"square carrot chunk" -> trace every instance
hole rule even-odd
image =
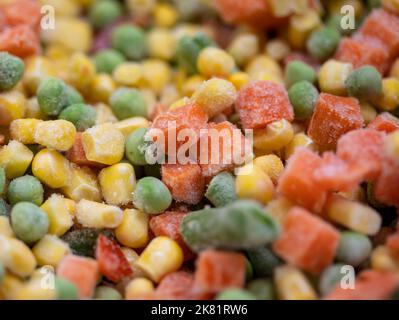
[[[349,131],[363,127],[363,119],[360,112],[360,106],[358,100],[354,98],[341,97],[329,94],[321,93],[319,97],[308,128],[308,134],[318,146],[324,149],[330,149],[334,148],[339,138],[344,134]]]
[[[236,108],[242,124],[245,129],[257,129],[264,128],[273,121],[285,119],[291,122],[294,118],[293,108],[290,103],[287,92],[283,85],[278,84],[268,81],[255,81],[240,90],[236,102]]]
[[[373,121],[369,123],[367,127],[370,129],[373,129],[387,133],[389,133],[399,129],[399,119],[388,112],[384,112],[380,114],[373,120]]]
[[[245,257],[241,254],[237,253],[211,250],[208,250],[201,253],[197,261],[197,266],[195,274],[195,287],[201,290],[209,292],[217,292],[229,288],[243,288],[245,281],[245,276],[246,262]]]
[[[3,30],[0,34],[0,51],[6,51],[22,58],[23,58],[40,53],[40,44],[38,35],[27,25],[17,25],[19,26],[10,27]]]
[[[326,267],[332,263],[337,248],[339,243],[339,232],[331,225],[320,218],[299,207],[294,207],[289,212],[283,226],[283,230],[281,235],[273,245],[274,252],[287,262],[299,267],[313,274],[319,274]]]

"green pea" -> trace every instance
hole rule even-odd
[[[9,216],[9,206],[5,201],[4,199],[0,198],[0,216]]]
[[[0,52],[0,91],[6,91],[11,89],[18,83],[22,76],[24,71],[24,64],[22,60],[16,56],[13,55],[6,52]]]
[[[339,14],[335,14],[333,15],[332,15],[327,19],[326,26],[330,28],[334,29],[340,33],[342,35],[350,35],[354,30],[349,28],[347,29],[343,29],[341,25],[341,23],[343,16]]]
[[[0,167],[0,194],[1,196],[4,192],[6,187],[6,175],[5,171],[3,167]]]
[[[146,142],[144,138],[148,130],[147,128],[139,128],[130,134],[126,140],[125,147],[126,158],[134,165],[145,165],[147,164],[145,156],[146,150],[148,146],[149,142]]]
[[[318,91],[314,85],[307,81],[302,81],[295,84],[289,89],[288,93],[290,101],[294,109],[295,117],[298,120],[305,120],[310,118],[313,113],[319,94]]]
[[[198,211],[194,211],[187,215],[183,220],[180,229],[184,239],[191,249],[198,252],[199,251],[211,248],[217,248],[230,250],[239,249],[248,249],[260,246],[265,245],[275,240],[279,233],[279,228],[275,221],[269,215],[265,214],[264,210],[261,205],[254,201],[246,200],[238,200],[222,208],[206,208]]]
[[[130,60],[140,60],[144,58],[147,54],[147,49],[146,36],[141,28],[130,25],[123,25],[118,27],[113,31],[112,36],[112,47],[120,52],[126,56]]]
[[[119,88],[113,92],[110,98],[110,104],[113,111],[117,118],[121,120],[132,117],[138,116],[147,117],[147,104],[142,94],[139,90],[131,88]]]
[[[341,272],[344,265],[342,264],[333,264],[325,269],[320,276],[319,283],[319,290],[320,292],[323,296],[328,294],[341,280],[345,275],[345,273]]]
[[[372,249],[372,245],[370,240],[367,236],[354,232],[346,231],[341,233],[341,235],[336,257],[338,261],[351,265],[355,267],[358,266],[366,260],[370,256]]]
[[[235,181],[234,176],[230,173],[226,172],[222,172],[214,177],[212,179],[208,186],[205,196],[214,206],[218,207],[222,207],[236,200],[237,196],[235,190]]]
[[[218,294],[216,297],[216,300],[256,300],[256,297],[250,292],[246,290],[242,289],[226,289]]]
[[[57,300],[77,300],[78,298],[78,292],[76,287],[75,284],[68,280],[64,278],[58,277],[56,277],[55,282],[55,287]]]
[[[11,181],[8,188],[8,199],[11,205],[13,205],[19,202],[26,201],[31,202],[37,205],[41,205],[43,201],[43,195],[44,191],[41,182],[36,178],[30,175],[26,175],[17,178]]]
[[[120,300],[122,299],[122,295],[116,290],[110,287],[104,286],[100,286],[98,287],[97,287],[94,295],[94,299],[103,300]]]
[[[75,126],[78,131],[83,131],[95,125],[96,119],[96,112],[94,108],[90,106],[83,103],[77,103],[69,106],[62,111],[58,117],[58,119],[63,119],[72,122]]]
[[[47,214],[39,207],[29,202],[20,202],[12,208],[11,215],[11,222],[12,228],[17,237],[23,241],[29,244],[33,243],[41,239],[45,234],[46,236],[49,226],[49,220]]]
[[[79,91],[76,90],[73,86],[67,85],[67,91],[66,89],[67,99],[67,103],[66,105],[68,106],[73,104],[82,103],[85,101]]]
[[[4,278],[5,274],[5,269],[1,261],[0,262],[0,284],[1,284]]]
[[[133,202],[136,207],[146,213],[151,214],[156,214],[164,212],[171,204],[172,200],[172,197],[168,189],[162,181],[156,178],[152,177],[146,177],[139,180],[136,186],[133,197]]]
[[[367,100],[371,101],[377,99],[381,95],[382,91],[382,77],[375,67],[367,65],[369,66],[364,66],[357,69],[352,72],[351,73],[346,80],[345,83],[346,88],[349,95],[357,98],[363,100]]]
[[[301,61],[293,61],[289,63],[288,63],[285,69],[285,82],[288,88],[297,83],[303,81],[307,81],[311,83],[315,83],[317,79],[317,75],[315,71],[312,67],[305,63]]]
[[[94,57],[93,57],[97,72],[101,73],[105,73],[112,74],[112,73],[116,67],[125,61],[125,59],[123,55],[117,51],[112,49],[105,49],[95,54]]]
[[[268,248],[264,246],[253,248],[247,250],[247,255],[254,269],[255,277],[261,277],[272,276],[275,268],[276,267],[281,264],[280,259]]]
[[[335,51],[339,43],[340,39],[340,35],[338,31],[332,28],[324,27],[313,32],[310,36],[307,41],[307,49],[312,57],[318,60],[323,61],[329,58]]]
[[[88,16],[91,23],[94,27],[99,28],[103,27],[108,24],[112,22],[122,15],[122,8],[121,4],[117,1],[111,0],[104,0],[100,1],[95,1],[93,5],[90,7]]]
[[[260,278],[252,281],[248,284],[248,289],[252,294],[256,296],[257,299],[262,300],[273,300],[275,296],[273,285],[271,281],[267,279]]]
[[[61,79],[49,77],[41,82],[38,88],[37,93],[37,98],[41,111],[45,114],[49,116],[57,116],[68,104],[68,89],[66,84]]]

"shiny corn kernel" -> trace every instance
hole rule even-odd
[[[154,291],[154,287],[153,283],[149,280],[145,278],[135,278],[129,282],[125,289],[125,299],[130,300],[137,298],[135,297],[140,297],[140,295],[150,293]]]
[[[144,272],[136,265],[137,259],[138,261],[139,255],[133,249],[126,247],[122,247],[121,250],[123,253],[133,271],[133,277],[135,278],[140,277],[144,277],[146,276]]]
[[[26,111],[26,105],[27,101],[24,95],[18,91],[14,90],[12,91],[4,92],[0,94],[0,125],[10,125],[11,121],[17,119],[24,118]]]
[[[35,142],[34,136],[37,125],[41,122],[41,120],[35,119],[15,119],[10,125],[10,135],[11,139],[16,140],[24,144],[34,144]]]
[[[272,200],[267,204],[266,208],[266,212],[269,214],[277,221],[282,225],[284,224],[285,219],[287,215],[290,210],[294,205],[291,201],[284,197],[279,197],[277,198]]]
[[[309,136],[304,133],[300,132],[300,133],[295,134],[292,140],[286,145],[285,150],[285,159],[287,160],[295,151],[298,147],[303,147],[313,149],[315,148],[314,144],[312,140]]]
[[[202,83],[206,80],[203,76],[199,75],[194,75],[189,77],[188,77],[182,86],[181,91],[182,95],[186,96],[190,96],[197,90],[201,87]]]
[[[70,122],[65,120],[51,120],[47,121],[43,121],[37,124],[35,135],[35,140],[38,144],[61,151],[65,151],[69,150],[72,146],[74,142],[76,133],[76,129],[74,125]]]
[[[90,93],[89,95],[92,101],[97,102],[101,102],[108,103],[110,95],[112,94],[112,92],[116,90],[116,85],[113,79],[110,75],[102,73],[96,75],[90,85]]]
[[[319,84],[321,91],[332,94],[337,95],[345,95],[346,93],[345,81],[353,69],[352,65],[349,63],[345,63],[330,59],[321,66],[319,73]]]
[[[114,71],[112,76],[116,83],[126,86],[134,86],[138,85],[139,81],[141,80],[143,72],[142,70],[142,66],[138,63],[134,62],[124,62],[117,66]]]
[[[134,209],[126,209],[123,213],[123,219],[121,223],[115,230],[115,234],[118,241],[122,244],[130,248],[142,248],[148,243],[149,239],[149,216],[141,211]]]
[[[270,155],[266,155],[255,158],[253,162],[255,166],[256,166],[262,169],[271,179],[276,185],[277,182],[279,177],[283,171],[284,170],[284,166],[281,160],[278,156],[272,154]]]
[[[270,152],[279,150],[285,147],[289,143],[290,143],[294,136],[292,125],[286,120],[279,120],[271,123],[264,129],[261,129],[254,132],[254,137],[253,144],[254,142],[254,147],[261,150]]]
[[[247,73],[243,72],[236,72],[232,74],[231,74],[228,79],[235,87],[237,90],[241,89],[244,85],[248,84],[249,80],[249,76]]]
[[[145,87],[149,88],[157,93],[161,91],[166,84],[170,82],[172,74],[169,65],[165,62],[161,60],[157,59],[151,59],[145,60],[142,64],[142,75],[141,84]]]
[[[12,299],[17,299],[17,295],[19,292],[23,285],[23,284],[22,280],[18,277],[9,272],[7,272],[4,277],[3,280],[0,285],[0,298],[4,297],[5,299],[14,300]]]
[[[320,16],[315,10],[308,10],[304,13],[300,14],[296,14],[291,17],[288,28],[288,40],[292,47],[296,49],[302,49],[305,47],[306,41],[311,32],[317,28],[321,25],[321,21]]]
[[[95,105],[96,113],[96,125],[102,124],[105,123],[113,123],[118,121],[116,117],[113,113],[111,108],[107,105],[103,103],[99,103]]]
[[[0,152],[0,166],[4,168],[8,179],[12,179],[24,175],[30,164],[33,158],[33,152],[27,147],[21,143],[12,139],[7,145],[1,147]]]
[[[47,288],[43,286],[41,279],[31,279],[24,283],[23,283],[16,294],[15,299],[20,300],[52,300],[56,299],[56,290],[51,287]]]
[[[399,130],[397,130],[387,135],[385,142],[385,149],[387,153],[399,161]]]
[[[268,41],[266,45],[266,54],[276,61],[281,61],[290,54],[291,50],[289,45],[284,40],[278,39],[274,39],[269,41]]]
[[[110,165],[120,162],[122,160],[124,153],[124,145],[125,141],[123,134],[113,125],[109,123],[98,125],[86,130],[82,134],[82,141],[85,154],[88,160]]]
[[[237,65],[241,66],[246,64],[250,60],[258,54],[259,50],[259,43],[258,38],[255,34],[247,33],[243,33],[237,35],[232,41],[227,49],[227,51],[234,59]]]
[[[41,209],[47,214],[49,221],[49,226],[48,233],[54,235],[61,236],[65,234],[73,225],[73,218],[75,214],[76,208],[75,201],[65,198],[61,195],[57,194],[53,194],[42,204]]]
[[[161,236],[153,239],[144,250],[137,261],[137,266],[147,273],[154,282],[158,283],[162,277],[172,272],[179,270],[183,262],[183,252],[179,245],[173,240],[167,237]]]
[[[377,115],[377,112],[375,108],[370,104],[366,102],[360,102],[360,108],[361,114],[364,120],[365,124],[368,124],[374,120]]]
[[[149,121],[143,117],[134,117],[123,120],[115,123],[115,127],[120,131],[121,131],[125,138],[131,133],[136,130],[140,128],[148,128],[149,126]]]
[[[78,53],[73,54],[68,62],[68,68],[67,79],[69,83],[81,92],[85,94],[85,95],[89,93],[91,83],[96,75],[96,69],[94,64],[92,60],[86,55],[80,52],[76,52]]]
[[[46,57],[42,56],[34,56],[26,60],[25,65],[25,71],[23,77],[23,82],[25,86],[30,94],[35,94],[42,80],[48,77],[52,77],[56,75],[56,71],[51,60]]]
[[[77,221],[81,224],[86,227],[97,228],[115,228],[121,223],[123,218],[123,214],[121,209],[115,206],[108,205],[101,203],[83,199],[79,201],[76,207],[76,215]]]
[[[108,167],[101,170],[98,177],[101,188],[102,193],[105,200],[108,204],[117,205],[122,205],[130,203],[133,199],[133,191],[135,187],[136,181],[134,169],[132,165],[128,163],[119,163]]]
[[[249,62],[245,70],[245,71],[249,76],[250,80],[271,80],[275,82],[283,82],[283,72],[281,67],[277,61],[266,55],[258,55],[253,59]]]
[[[235,63],[233,57],[223,50],[218,48],[212,47],[207,47],[201,51],[198,57],[197,63],[197,67],[200,73],[205,77],[209,78],[215,76],[225,77],[229,76],[235,66]]]
[[[168,61],[172,59],[176,52],[176,40],[172,33],[168,29],[156,28],[148,32],[147,43],[148,41],[149,53],[150,57],[154,58],[161,59]]]
[[[178,18],[178,13],[175,8],[171,5],[167,3],[158,3],[155,7],[153,12],[154,20],[155,24],[161,27],[167,27],[165,28],[171,27],[177,22]]]
[[[8,237],[14,237],[14,233],[10,224],[10,219],[6,216],[0,216],[0,235],[2,235]]]
[[[50,265],[56,267],[59,263],[66,255],[70,253],[70,249],[67,243],[62,240],[56,236],[47,234],[40,241],[36,243],[32,249],[32,251],[36,259],[39,266],[43,266]]]
[[[384,246],[378,246],[372,251],[370,259],[370,262],[372,269],[383,272],[395,271],[394,272],[399,270],[399,260],[393,255],[388,247]]]
[[[385,78],[382,82],[382,93],[376,104],[376,105],[379,109],[387,111],[391,111],[397,108],[399,104],[399,79],[393,78]]]

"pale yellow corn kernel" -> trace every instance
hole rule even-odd
[[[26,111],[26,107],[27,101],[24,95],[18,91],[14,90],[12,91],[4,92],[0,94],[0,116],[1,114],[0,123],[2,125],[8,125],[13,120],[17,119],[24,118]]]
[[[328,217],[334,222],[346,227],[351,230],[367,235],[375,235],[379,231],[382,222],[381,217],[374,209],[366,205],[337,196],[330,200],[326,208]]]
[[[150,57],[154,58],[161,59],[168,61],[172,59],[176,52],[176,40],[172,33],[167,29],[158,28],[154,28],[148,33],[147,40],[149,53]]]
[[[120,85],[127,86],[134,86],[138,85],[140,80],[141,80],[143,72],[142,70],[142,66],[138,63],[134,62],[124,62],[117,66],[113,72],[112,76],[116,83]]]
[[[361,114],[364,120],[365,124],[369,124],[371,122],[376,118],[377,114],[377,112],[375,108],[370,104],[366,102],[361,101],[360,104],[360,108]]]
[[[35,141],[39,144],[49,148],[55,149],[61,151],[65,151],[69,150],[72,146],[75,140],[76,130],[75,126],[71,122],[64,120],[49,120],[47,121],[43,121],[37,124],[35,134]]]
[[[42,279],[32,279],[22,284],[15,296],[15,300],[55,300],[57,295],[55,288],[49,286],[48,288],[43,286],[43,282]]]
[[[311,285],[309,281],[303,273],[298,269],[292,266],[284,265],[276,268],[274,272],[274,281],[276,288],[277,294],[279,299],[284,300],[317,300],[317,295],[314,289]]]
[[[244,71],[248,74],[251,81],[256,80],[268,80],[273,81],[278,83],[282,83],[284,78],[282,69],[278,62],[270,57],[266,55],[258,55],[252,60],[251,60]]]
[[[80,167],[75,165],[71,165],[71,171],[70,180],[67,185],[60,190],[69,198],[75,201],[80,201],[81,199],[85,199],[95,201],[101,201],[102,196],[96,175],[92,172],[90,168],[86,167]]]
[[[191,102],[190,98],[186,97],[184,97],[180,99],[171,104],[169,107],[170,110],[173,110],[186,105],[190,103]]]
[[[188,77],[184,83],[181,88],[181,94],[185,96],[191,96],[203,83],[206,79],[202,76],[197,74],[198,75],[195,75]]]
[[[68,0],[39,0],[39,3],[43,6],[45,5],[49,5],[53,7],[55,11],[56,15],[65,16],[75,16],[79,14],[80,12],[81,7],[78,2],[79,1],[73,0],[74,1]]]
[[[149,216],[141,211],[134,209],[127,209],[123,211],[123,219],[121,223],[115,230],[115,235],[118,241],[125,246],[132,248],[142,248],[148,243],[149,239]]]
[[[184,84],[187,79],[188,76],[183,68],[178,68],[176,72],[174,74],[174,78],[173,76],[174,83],[179,92],[181,92]]]
[[[399,130],[397,130],[387,135],[385,142],[385,151],[394,158],[398,160],[399,162]]]
[[[233,57],[223,50],[215,47],[207,47],[201,51],[198,57],[197,62],[197,68],[200,74],[201,74],[207,78],[209,78],[213,76],[228,77],[234,68],[235,64]]]
[[[86,55],[80,52],[78,52],[73,54],[70,58],[68,62],[68,68],[67,79],[69,83],[82,93],[86,95],[89,93],[91,83],[96,75],[96,69],[94,64],[92,60]]]
[[[82,133],[82,142],[84,151],[88,160],[110,165],[120,162],[122,160],[124,153],[124,146],[125,140],[123,135],[113,124],[105,123],[106,124],[97,125],[88,129]]]
[[[62,195],[56,194],[54,193],[42,204],[41,209],[47,214],[49,221],[49,226],[48,233],[54,235],[61,236],[65,234],[73,225],[73,219],[76,209],[76,205],[74,201],[63,197]]]
[[[293,13],[297,13],[298,14],[306,12],[307,9],[309,9],[309,1],[307,0],[271,0],[269,1],[271,8],[271,10],[273,14],[273,16],[278,17],[285,17]]]
[[[258,54],[259,50],[259,43],[258,38],[255,34],[247,33],[241,33],[236,36],[231,42],[227,49],[227,51],[234,59],[237,65],[240,66],[244,65]]]
[[[287,216],[287,215],[290,210],[294,205],[291,201],[284,197],[278,197],[278,198],[271,200],[267,205],[265,209],[267,213],[273,217],[274,219],[280,223],[280,225],[283,225]]]
[[[399,79],[399,58],[397,58],[393,64],[390,70],[389,75],[389,76],[394,78]],[[399,2],[398,3],[399,5]]]
[[[133,198],[133,193],[136,183],[135,173],[134,169],[132,165],[128,163],[119,163],[108,167],[101,170],[98,177],[103,197],[108,204],[117,205],[124,205],[132,202]]]
[[[266,54],[276,61],[281,61],[291,53],[290,45],[283,40],[281,39],[274,39],[267,42],[265,50]]]
[[[141,88],[141,93],[146,103],[147,109],[148,107],[147,114],[147,115],[151,115],[153,112],[157,103],[157,94],[152,89],[148,88]]]
[[[36,267],[36,261],[34,256],[29,248],[26,244],[19,240],[14,238],[10,238],[2,235],[0,235],[0,260],[7,269],[16,275],[23,277],[29,276],[33,272]]]
[[[56,69],[60,67],[65,68],[67,65],[68,60],[72,52],[63,45],[61,44],[52,43],[52,44],[47,45],[45,49],[45,53],[46,57],[50,59],[52,62],[56,70],[56,75],[60,72]]]
[[[142,62],[142,77],[140,82],[142,86],[149,88],[157,93],[161,92],[164,86],[170,82],[172,76],[170,67],[165,61],[157,59],[149,59]]]
[[[153,12],[154,22],[157,26],[169,28],[167,27],[171,27],[176,24],[176,23],[178,19],[178,13],[175,8],[175,7],[167,3],[158,3],[155,7]]]
[[[276,185],[277,182],[279,177],[283,171],[284,170],[284,166],[281,160],[278,156],[271,154],[269,155],[265,155],[260,157],[256,157],[253,162],[254,162],[254,165],[262,169],[271,179]]]
[[[10,223],[10,219],[6,216],[0,216],[0,235],[2,235],[8,237],[14,237],[14,233]]]
[[[228,81],[229,81],[234,85],[237,90],[241,89],[244,85],[248,84],[249,80],[249,76],[247,73],[243,72],[235,72],[228,77]]]
[[[346,91],[345,82],[349,75],[353,69],[352,65],[349,63],[345,63],[330,59],[322,65],[319,71],[319,84],[321,91],[332,94],[337,95],[345,95]]]
[[[126,0],[125,2],[130,14],[134,15],[135,16],[145,16],[150,15],[150,14],[153,10],[156,4],[156,0]]]
[[[300,14],[295,14],[291,17],[288,28],[287,33],[288,31],[288,40],[292,47],[296,49],[305,49],[306,41],[311,32],[317,28],[321,25],[321,21],[319,13],[315,10],[308,10],[304,13]]]
[[[112,94],[112,92],[116,90],[116,86],[115,82],[112,77],[108,74],[102,73],[96,75],[90,85],[90,95],[89,95],[92,101],[97,102],[101,102],[108,103],[110,95]]]
[[[25,71],[23,77],[23,82],[25,86],[30,94],[35,94],[42,80],[47,77],[51,77],[56,75],[56,71],[51,60],[46,57],[42,56],[35,56],[28,58],[25,62]]]
[[[149,280],[145,278],[135,278],[129,282],[125,289],[125,299],[130,300],[134,299],[139,296],[143,294],[150,293],[154,291],[154,287],[153,283]]]
[[[255,148],[265,151],[269,152],[279,150],[285,147],[289,143],[290,143],[294,136],[292,125],[285,119],[281,120],[275,121],[267,125],[266,129],[261,129],[254,131],[253,142]]]
[[[237,93],[235,88],[233,84],[226,80],[218,78],[213,78],[202,83],[200,87],[196,90],[192,96],[191,100],[199,106],[208,114],[209,118],[211,118],[219,114],[224,110],[232,105],[237,97]]]
[[[56,268],[59,263],[66,255],[70,253],[70,249],[67,243],[56,236],[47,234],[40,241],[36,243],[32,249],[34,255],[39,266],[43,266],[50,265]]]
[[[35,119],[17,119],[13,121],[12,121],[10,125],[10,135],[11,139],[16,140],[24,144],[33,144],[35,143],[34,136],[37,125],[41,122],[41,120]]]
[[[358,0],[329,0],[327,8],[328,8],[328,12],[333,14],[337,14],[341,15],[342,13],[341,11],[343,6],[348,5],[352,6],[355,14],[355,17],[358,18],[362,17],[364,13],[364,9],[365,9],[363,4],[362,1]]]
[[[394,272],[399,270],[399,260],[396,258],[394,256],[391,252],[388,247],[382,245],[377,247],[371,252],[370,262],[372,269],[383,272],[395,271]]]
[[[295,151],[298,147],[303,147],[308,148],[314,150],[315,146],[312,140],[309,136],[302,132],[295,134],[293,138],[286,146],[284,152],[285,150],[285,160],[287,160]]]
[[[252,164],[248,164],[240,169],[237,175],[235,185],[237,195],[241,199],[251,199],[259,201],[263,204],[267,204],[273,197],[274,193],[274,186],[272,181],[268,175],[259,167]]]
[[[30,164],[33,158],[33,153],[28,147],[21,143],[12,139],[7,145],[1,147],[0,152],[0,166],[4,168],[8,179],[12,179],[24,175]]]
[[[149,122],[146,118],[137,116],[138,117],[134,117],[123,120],[115,123],[115,127],[120,131],[121,131],[125,138],[126,138],[130,135],[129,134],[140,128],[148,128],[149,126]]]
[[[399,79],[395,78],[386,78],[382,80],[382,93],[380,97],[376,103],[376,105],[379,109],[387,111],[391,111],[397,108],[399,104]]]
[[[69,182],[70,170],[70,165],[68,160],[58,152],[54,150],[46,148],[39,151],[35,156],[32,162],[32,171],[33,175],[46,185],[52,188],[60,188],[65,186]]]
[[[174,102],[180,98],[181,96],[177,88],[174,84],[167,84],[163,89],[160,95],[160,97],[159,102],[163,105],[167,107],[168,107]]]
[[[102,124],[105,123],[114,123],[118,121],[112,110],[107,104],[102,103],[98,103],[94,106],[96,110],[96,125]]]
[[[147,273],[154,282],[158,283],[162,277],[175,271],[179,270],[183,262],[183,252],[177,242],[167,237],[159,236],[152,240],[141,254],[136,264],[145,272]]]
[[[44,114],[41,110],[37,100],[37,97],[33,97],[29,99],[28,98],[26,105],[26,112],[25,114],[26,118],[32,118],[44,120],[48,120],[48,116]]]
[[[133,271],[133,278],[142,277],[146,277],[145,273],[136,265],[137,259],[138,261],[139,256],[133,249],[126,247],[121,247],[121,251],[122,251],[129,264]]]
[[[13,300],[17,298],[17,295],[23,285],[23,281],[18,277],[9,272],[6,272],[2,282],[0,284],[0,301],[2,297],[9,300]]]
[[[123,216],[123,212],[119,207],[108,205],[101,203],[82,199],[77,203],[76,210],[76,215],[77,221],[81,224],[86,227],[97,228],[116,228],[122,222]]]

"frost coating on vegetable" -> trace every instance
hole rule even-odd
[[[6,52],[0,52],[0,92],[8,90],[14,87],[18,82],[21,78],[24,71],[24,64],[22,60],[17,57]]]

